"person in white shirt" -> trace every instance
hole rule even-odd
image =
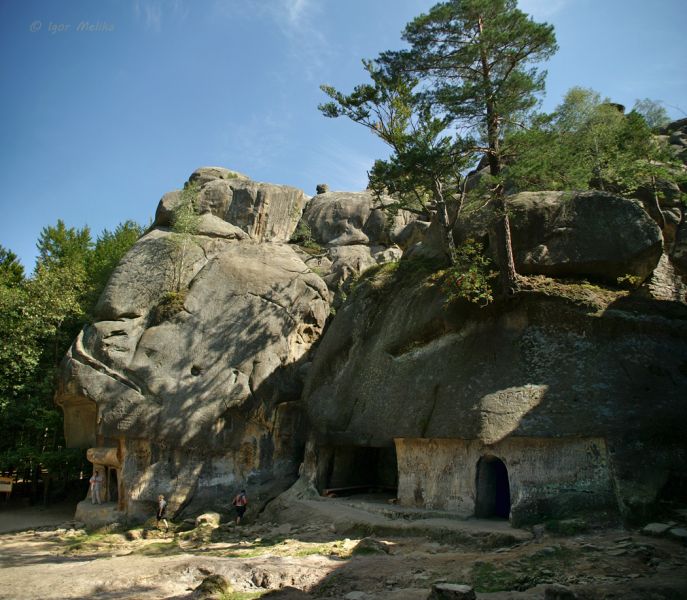
[[[158,495],[158,505],[156,517],[157,521],[157,525],[159,529],[160,520],[164,525],[166,532],[169,528],[166,518],[166,511],[167,503],[163,495]]]
[[[99,470],[96,469],[95,472],[89,480],[91,489],[91,496],[92,504],[101,504],[101,495],[102,485],[104,480]]]

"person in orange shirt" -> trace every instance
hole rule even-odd
[[[235,497],[232,502],[232,503],[236,510],[237,515],[236,520],[236,525],[240,525],[242,519],[246,511],[247,506],[248,502],[247,496],[245,490],[241,490]]]

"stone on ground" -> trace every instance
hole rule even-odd
[[[219,513],[215,512],[206,512],[196,517],[195,522],[196,527],[203,526],[209,526],[215,528],[219,527],[221,520]]]
[[[195,590],[193,596],[196,599],[201,600],[221,600],[225,595],[233,592],[234,591],[227,579],[222,576],[217,574],[206,576],[199,586]]]
[[[475,600],[476,596],[473,588],[467,585],[447,583],[437,583],[432,586],[432,590],[427,600]]]

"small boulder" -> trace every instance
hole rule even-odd
[[[221,518],[218,512],[208,512],[197,516],[195,522],[196,527],[205,526],[216,528],[220,526]]]
[[[432,590],[427,600],[476,600],[476,596],[473,588],[467,585],[447,583],[437,583],[432,586]]]
[[[576,600],[578,597],[576,593],[572,590],[565,586],[558,584],[553,584],[545,589],[544,600]]]
[[[649,523],[642,529],[642,533],[648,535],[661,535],[665,533],[670,529],[671,525],[664,523]]]
[[[206,600],[220,600],[228,594],[232,593],[234,590],[225,577],[217,574],[213,574],[205,577],[199,586],[194,591],[192,598]]]
[[[353,554],[361,555],[362,554],[388,554],[389,550],[387,544],[370,537],[366,537],[361,540],[356,545],[353,550]]]

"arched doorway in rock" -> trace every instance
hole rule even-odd
[[[510,496],[510,488],[507,469],[503,461],[492,455],[481,456],[477,464],[475,516],[481,518],[509,518],[511,505]]]
[[[116,468],[108,467],[107,470],[108,477],[107,484],[107,490],[108,496],[107,501],[112,502],[119,503],[119,494],[117,470]]]

